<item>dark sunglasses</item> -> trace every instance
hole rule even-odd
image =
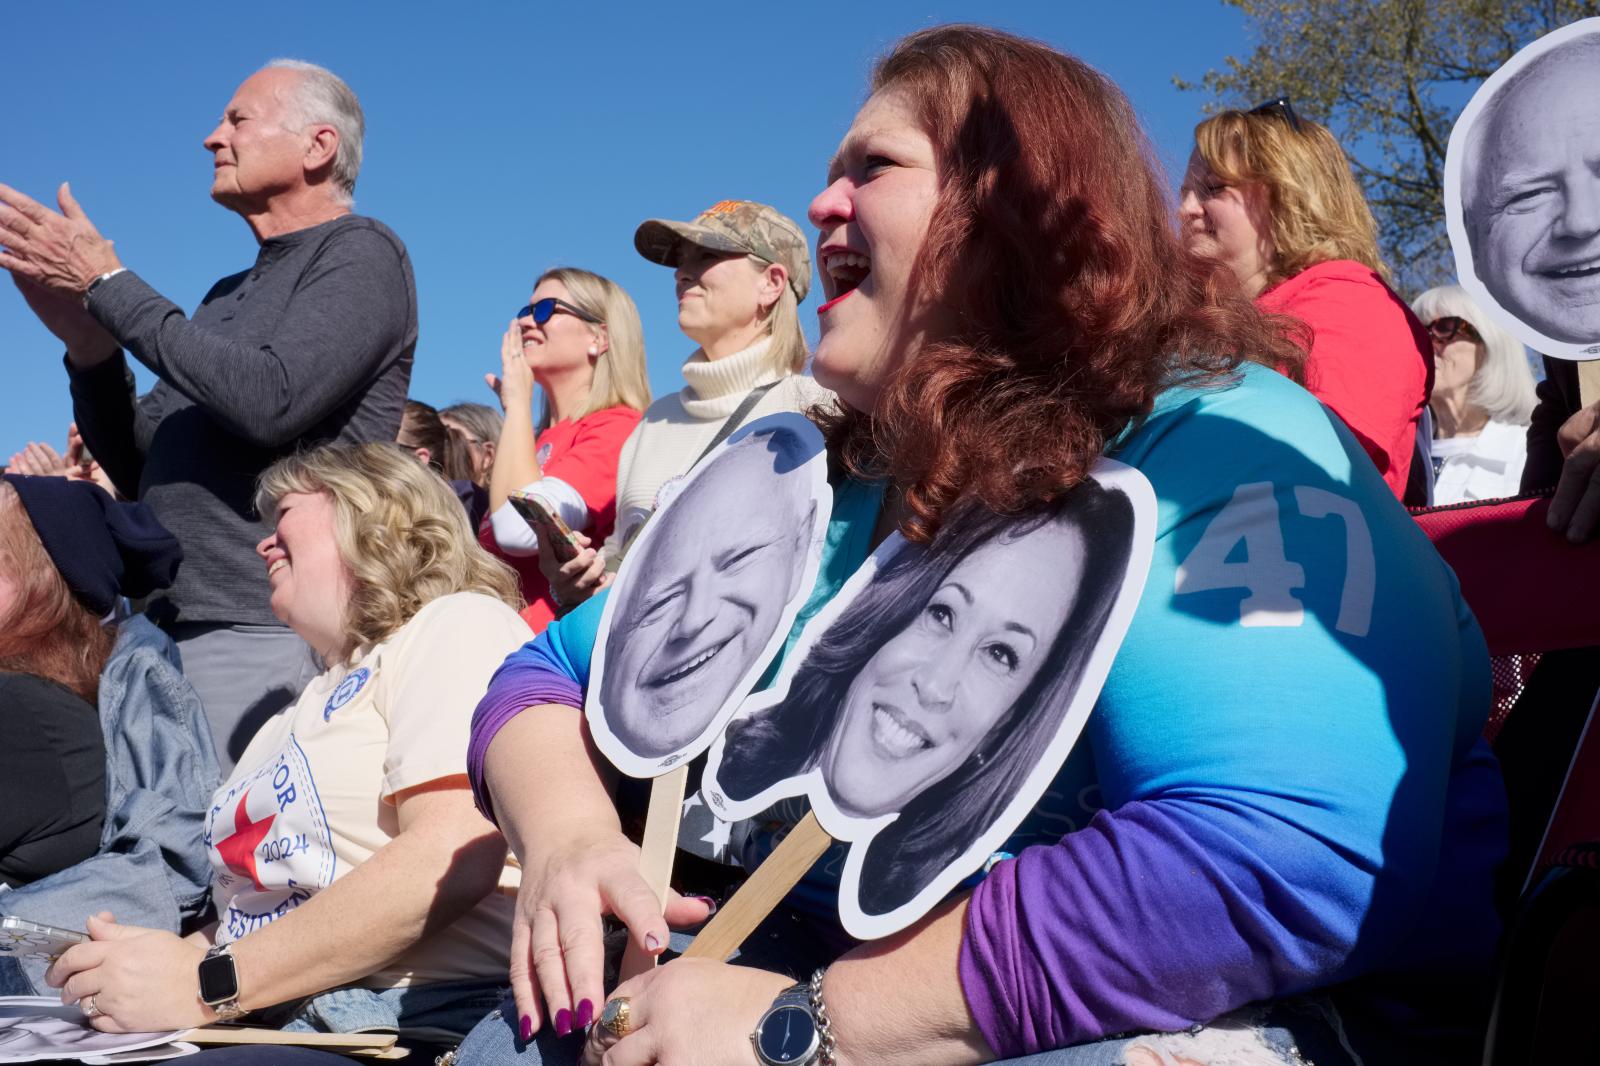
[[[589,323],[598,324],[600,320],[579,308],[558,298],[547,297],[523,306],[515,315],[517,319],[530,318],[538,325],[544,325],[559,309]]]
[[[1299,118],[1290,101],[1287,97],[1279,97],[1261,104],[1251,109],[1247,114],[1254,115],[1269,115],[1281,117],[1286,120],[1293,131],[1297,133],[1301,133],[1301,126]]]
[[[1469,340],[1476,341],[1480,339],[1478,332],[1471,324],[1462,318],[1454,316],[1445,316],[1434,320],[1428,324],[1428,331],[1432,339],[1442,344],[1450,343],[1458,337],[1464,337]]]

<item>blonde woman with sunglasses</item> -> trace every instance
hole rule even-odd
[[[557,604],[538,564],[542,546],[529,526],[507,501],[513,491],[531,492],[571,528],[598,542],[610,533],[616,517],[617,465],[622,448],[650,403],[642,329],[635,304],[624,289],[604,277],[571,267],[545,271],[502,338],[502,375],[486,377],[506,410],[489,484],[490,518],[479,534],[482,544],[517,569],[528,605],[521,614],[536,633],[556,615]],[[544,396],[537,424],[532,409],[534,384]]]

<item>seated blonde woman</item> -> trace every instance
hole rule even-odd
[[[259,546],[275,614],[310,644],[328,666],[293,705],[265,723],[213,799],[205,826],[219,923],[190,937],[119,925],[107,914],[87,919],[93,942],[65,952],[47,977],[100,1028],[111,1031],[182,1029],[290,1003],[257,1019],[293,1028],[339,1031],[386,1029],[442,1037],[471,1025],[505,979],[512,907],[495,889],[505,870],[505,842],[475,810],[463,771],[472,709],[504,657],[528,639],[514,573],[480,549],[449,486],[396,445],[335,446],[281,460],[262,476],[256,505],[277,527]]]

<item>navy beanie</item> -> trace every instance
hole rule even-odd
[[[171,585],[183,555],[176,538],[160,524],[145,504],[118,502],[94,483],[56,477],[0,474],[16,491],[38,537],[67,584],[81,602],[101,616],[112,610],[119,596],[140,597]]]

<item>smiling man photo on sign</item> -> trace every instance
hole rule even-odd
[[[1463,119],[1468,129],[1461,166],[1460,197],[1473,274],[1503,311],[1524,325],[1520,338],[1539,351],[1582,357],[1600,354],[1600,239],[1600,57],[1600,20],[1587,20],[1595,25],[1540,50],[1530,49],[1503,68],[1504,81],[1486,83],[1481,109]]]
[[[604,643],[597,648],[599,713],[590,717],[603,751],[626,773],[645,777],[701,751],[776,652],[812,582],[829,508],[820,434],[797,414],[761,419],[710,456],[688,480],[668,488],[666,501],[626,560],[610,603]],[[760,497],[765,505],[752,511],[743,501]]]

